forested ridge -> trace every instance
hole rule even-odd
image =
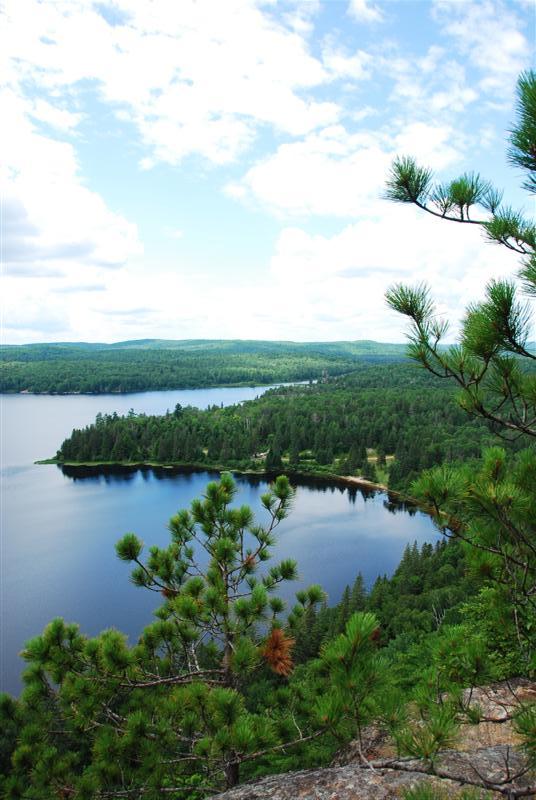
[[[349,376],[317,384],[281,387],[269,391],[256,400],[223,408],[215,406],[206,410],[178,407],[161,417],[132,413],[127,416],[99,415],[95,423],[82,430],[76,430],[62,445],[57,455],[59,462],[107,462],[172,464],[196,464],[229,468],[273,471],[285,467],[304,472],[328,472],[344,475],[361,475],[372,480],[388,478],[391,488],[403,488],[421,469],[447,461],[465,460],[478,457],[484,444],[495,440],[483,421],[470,419],[453,401],[453,389],[409,363],[384,365],[363,365]]]
[[[72,343],[0,346],[0,392],[79,393],[131,392],[231,385],[264,385],[272,383],[317,379],[325,375],[339,375],[350,371],[359,363],[369,360],[378,361],[404,358],[404,346],[374,343],[370,341],[346,342],[308,343],[224,340],[139,340],[114,344]]]

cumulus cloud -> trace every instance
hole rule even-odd
[[[73,132],[84,118],[84,114],[75,112],[66,108],[59,107],[42,98],[31,99],[28,105],[28,112],[30,116],[40,122],[45,124],[58,131],[69,133]]]
[[[531,56],[531,47],[522,30],[523,21],[513,9],[500,0],[484,0],[461,2],[450,0],[434,0],[434,16],[441,26],[444,33],[459,54],[468,59],[481,73],[479,85],[483,91],[498,95],[510,101],[513,86],[520,71],[528,66]]]
[[[440,170],[457,162],[461,156],[461,137],[452,126],[416,122],[398,127],[394,123],[391,130],[381,129],[352,134],[342,126],[332,126],[295,142],[284,143],[271,155],[251,167],[241,180],[228,185],[225,190],[231,197],[259,202],[277,214],[316,215],[347,217],[374,213],[376,202],[382,194],[386,176],[393,158],[398,153],[412,155],[435,169]]]
[[[382,295],[390,281],[429,278],[449,314],[460,316],[464,303],[479,296],[485,279],[514,272],[507,255],[483,243],[479,234],[414,215],[414,210],[390,205],[379,199],[393,154],[412,154],[438,171],[467,168],[475,140],[464,131],[478,128],[487,143],[497,135],[488,116],[473,124],[483,96],[502,103],[529,54],[520,19],[528,5],[490,1],[429,4],[444,38],[421,52],[410,54],[395,41],[363,49],[363,24],[387,21],[388,5],[368,0],[354,0],[340,11],[348,31],[314,33],[321,4],[307,0],[287,0],[284,4],[254,0],[183,0],[179,3],[130,0],[97,3],[90,0],[7,0],[0,50],[0,72],[5,80],[1,137],[4,205],[4,242],[7,334],[14,342],[47,338],[122,339],[133,333],[167,337],[370,338],[401,340],[401,320],[386,311]],[[180,164],[189,180],[203,174],[203,191],[217,193],[220,179],[228,196],[275,216],[266,225],[256,216],[263,242],[251,258],[247,279],[232,267],[233,252],[224,254],[222,264],[200,273],[194,235],[180,216],[155,223],[143,219],[151,249],[144,264],[137,228],[85,180],[77,150],[91,133],[94,109],[116,117],[120,134],[145,170],[161,164],[160,178],[180,174],[165,167]],[[210,197],[206,208],[224,208],[233,224],[237,223],[224,199]],[[207,166],[227,166],[226,171],[207,171]],[[385,27],[370,25],[366,36]]]
[[[73,145],[69,142],[56,140],[39,132],[30,118],[34,105],[7,88],[0,95],[4,115],[0,133],[1,162],[0,173],[4,211],[2,259],[6,269],[13,274],[35,275],[57,273],[59,269],[72,264],[113,268],[124,264],[129,256],[140,251],[136,226],[108,208],[101,196],[87,188],[83,182]]]
[[[436,119],[452,117],[452,115],[462,113],[469,105],[477,100],[479,93],[473,86],[468,85],[465,68],[448,54],[443,48],[433,44],[422,58],[409,58],[398,53],[379,57],[382,67],[393,80],[392,99],[407,107],[408,113],[413,117],[422,116],[428,119],[431,115]]]
[[[379,7],[370,0],[350,0],[348,11],[348,13],[358,21],[373,22],[380,22],[383,18],[383,14]]]
[[[40,329],[42,306],[34,293],[26,294],[24,288],[19,288],[17,307],[24,312],[6,334],[11,342],[44,339],[38,331],[56,329],[55,338],[72,339],[72,331],[84,331],[85,340],[118,340],[146,335],[167,338],[257,338],[311,340],[372,338],[383,341],[402,341],[405,321],[385,308],[384,293],[389,285],[398,281],[409,283],[428,280],[439,303],[439,311],[453,320],[460,320],[466,304],[481,297],[484,283],[493,277],[512,275],[516,262],[505,249],[486,244],[480,231],[427,217],[415,209],[378,201],[373,215],[344,226],[332,235],[313,233],[298,225],[285,225],[278,236],[267,274],[262,273],[259,263],[250,265],[256,280],[234,280],[192,272],[160,271],[158,283],[145,272],[109,271],[106,292],[99,303],[88,303],[88,294],[69,294],[69,307],[47,300],[46,328]]]
[[[310,55],[304,33],[295,20],[307,21],[309,15],[299,3],[292,14],[293,26],[289,26],[288,15],[279,20],[248,0],[226,0],[225,4],[206,0],[150,4],[128,0],[119,0],[112,6],[76,0],[68,4],[55,0],[43,4],[33,0],[11,0],[7,19],[5,60],[12,54],[10,68],[24,79],[49,92],[65,92],[67,87],[74,89],[83,81],[92,81],[102,99],[137,127],[149,151],[143,163],[147,167],[161,160],[174,164],[195,153],[218,165],[234,160],[252,141],[260,128],[267,124],[286,134],[300,135],[337,120],[340,110],[336,103],[314,99],[308,92],[332,79],[320,60]],[[56,110],[56,121],[68,125],[69,119]]]
[[[300,228],[286,228],[281,233],[271,265],[273,277],[294,300],[296,312],[301,312],[312,328],[314,314],[333,314],[337,322],[322,327],[330,332],[330,339],[340,335],[348,337],[349,328],[353,326],[353,338],[374,338],[386,341],[400,340],[404,324],[399,316],[386,312],[384,294],[389,285],[396,282],[415,283],[424,279],[430,284],[439,303],[439,312],[455,321],[460,319],[466,304],[481,298],[483,285],[492,278],[511,275],[515,268],[515,262],[505,250],[486,244],[480,230],[457,225],[454,236],[452,224],[429,217],[411,207],[400,207],[386,202],[376,218],[364,219],[347,226],[333,237],[311,234]]]
[[[356,80],[360,80],[370,77],[373,59],[372,55],[363,50],[359,49],[354,52],[349,52],[344,48],[336,43],[335,37],[326,37],[322,51],[322,59],[325,66],[328,71],[333,77]]]

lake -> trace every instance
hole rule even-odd
[[[112,625],[126,632],[133,642],[151,618],[156,602],[154,594],[129,584],[129,565],[117,560],[113,544],[127,531],[134,531],[146,544],[164,546],[168,541],[166,525],[170,516],[202,494],[207,482],[219,476],[207,472],[183,473],[161,469],[108,471],[64,470],[55,465],[34,465],[35,460],[52,456],[74,427],[82,427],[93,421],[97,413],[129,412],[162,413],[178,404],[205,407],[215,404],[231,404],[260,395],[267,387],[242,387],[92,396],[0,395],[2,501],[0,523],[0,690],[18,694],[23,663],[18,654],[25,643],[57,615],[79,623],[83,632],[91,636]],[[290,557],[298,560],[299,578],[281,594],[291,601],[296,590],[311,583],[321,583],[331,602],[337,602],[346,584],[351,584],[360,570],[369,586],[378,575],[395,570],[407,542],[435,541],[439,536],[428,515],[391,506],[385,495],[311,482],[298,485],[293,511],[279,528],[274,558]],[[266,489],[266,481],[237,475],[237,504],[249,503],[262,521],[259,497]]]

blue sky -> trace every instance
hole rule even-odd
[[[3,341],[15,343],[31,341],[112,341],[137,338],[253,338],[310,340],[362,339],[402,341],[404,324],[384,305],[383,294],[391,282],[429,280],[441,311],[455,321],[491,277],[514,274],[517,264],[510,253],[485,243],[479,231],[438,221],[382,199],[382,187],[395,154],[412,154],[445,179],[474,168],[503,188],[509,203],[533,211],[505,154],[507,133],[512,121],[516,77],[532,63],[535,36],[533,0],[257,0],[119,0],[115,2],[6,0],[0,44],[2,188]]]

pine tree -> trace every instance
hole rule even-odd
[[[532,446],[536,440],[536,355],[529,344],[532,320],[531,298],[536,297],[536,225],[521,214],[502,204],[502,194],[477,174],[466,174],[448,184],[435,184],[430,170],[418,166],[412,158],[396,158],[387,185],[387,196],[394,201],[412,204],[442,219],[480,226],[488,239],[521,256],[522,264],[518,274],[528,300],[522,300],[515,281],[491,281],[486,287],[484,300],[467,308],[458,345],[447,347],[442,346],[449,322],[438,319],[428,286],[393,286],[386,295],[389,306],[410,319],[409,355],[436,376],[453,380],[460,390],[458,401],[468,414],[485,419],[503,438],[523,439]],[[503,602],[510,611],[527,667],[536,649],[536,633],[533,623],[536,612],[536,452],[533,446],[513,458],[500,448],[489,449],[478,469],[460,469],[442,465],[427,471],[411,486],[411,493],[432,509],[441,531],[467,542],[472,563],[495,586],[494,603]],[[517,121],[511,133],[509,159],[526,173],[524,187],[533,195],[536,191],[536,73],[530,70],[519,77],[517,88]],[[474,217],[475,207],[483,212],[479,218]]]
[[[344,631],[346,625],[351,615],[351,598],[350,587],[347,585],[344,590],[339,604],[338,605],[336,623],[336,630],[338,634]]]
[[[536,356],[528,344],[531,328],[531,307],[518,298],[519,292],[514,282],[493,280],[487,286],[484,300],[467,308],[459,345],[444,348],[442,342],[448,330],[448,322],[438,319],[427,285],[409,287],[399,284],[390,288],[386,296],[389,306],[408,317],[411,322],[409,355],[435,375],[454,380],[460,389],[460,405],[470,414],[483,417],[509,434],[536,437],[536,376],[524,366],[536,362]],[[522,266],[519,274],[528,297],[536,297],[536,225],[521,214],[502,204],[502,193],[475,173],[466,174],[446,185],[434,183],[432,172],[417,165],[412,158],[395,158],[387,186],[387,197],[397,202],[410,203],[437,217],[463,224],[479,225],[489,239],[522,256]],[[532,193],[536,192],[536,71],[522,74],[518,82],[518,119],[511,136],[510,159],[527,173],[525,187]],[[473,210],[478,207],[489,215],[474,219]]]
[[[269,449],[266,456],[265,466],[266,472],[275,472],[282,468],[282,463],[281,454],[276,445],[273,444]]]
[[[351,590],[350,601],[350,609],[351,613],[365,610],[366,602],[366,594],[364,582],[362,574],[358,573]]]
[[[376,471],[375,466],[372,462],[369,462],[368,458],[365,458],[362,464],[360,472],[361,477],[368,481],[375,482],[377,481],[377,475]]]
[[[249,506],[232,507],[236,489],[230,474],[223,474],[220,481],[208,484],[204,497],[170,519],[171,544],[166,548],[152,547],[145,562],[142,557],[143,543],[132,533],[126,534],[116,545],[119,558],[134,565],[131,578],[134,584],[162,595],[163,603],[135,646],[129,646],[124,635],[111,629],[90,640],[83,636],[76,625],[57,619],[27,645],[23,654],[29,665],[24,676],[26,687],[19,703],[1,699],[0,717],[12,740],[0,736],[0,759],[11,766],[0,780],[0,793],[7,798],[33,797],[37,800],[74,796],[83,800],[97,797],[124,796],[155,798],[172,794],[179,800],[195,800],[239,781],[241,764],[285,745],[299,744],[307,734],[298,734],[287,703],[271,709],[270,715],[247,708],[246,689],[260,669],[270,669],[276,679],[284,682],[292,671],[293,636],[280,620],[286,604],[273,593],[285,581],[296,579],[296,563],[287,559],[261,572],[275,542],[274,530],[287,515],[294,495],[286,477],[280,476],[261,500],[269,521],[265,526],[257,524]],[[313,607],[324,598],[319,586],[298,592],[298,603],[290,615],[294,620],[313,614]],[[310,715],[302,723],[313,737],[324,731]]]
[[[326,724],[336,737],[356,737],[361,757],[365,761],[362,751],[362,734],[364,726],[375,716],[381,695],[388,683],[387,664],[378,651],[378,621],[372,613],[355,613],[348,620],[342,633],[323,647],[319,661],[319,669],[324,671],[327,677],[325,690],[317,702],[318,712],[322,721]]]

